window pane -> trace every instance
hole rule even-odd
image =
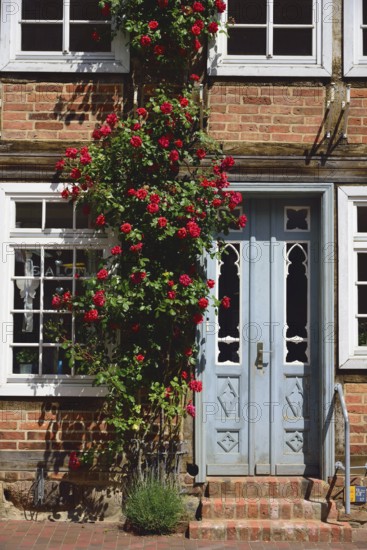
[[[70,374],[70,369],[67,358],[65,356],[65,352],[62,348],[56,347],[42,347],[42,374],[51,374],[55,375],[60,374]]]
[[[365,319],[358,319],[358,345],[361,346],[367,346],[367,320]]]
[[[19,280],[14,280],[14,297],[13,308],[17,310],[36,310],[40,308],[40,279],[23,279]]]
[[[358,286],[358,313],[362,314],[366,314],[367,312],[367,286]]]
[[[39,337],[40,315],[29,312],[13,314],[14,323],[13,342],[16,343],[39,343]],[[25,330],[29,324],[29,317],[32,317],[32,330]]]
[[[357,209],[357,232],[367,232],[367,206],[358,206]]]
[[[70,0],[70,20],[105,20],[110,19],[110,15],[103,12],[99,5],[99,0]]]
[[[60,250],[45,249],[44,272],[44,277],[73,277],[73,251],[68,249],[64,250],[58,249]]]
[[[25,277],[24,276],[36,277],[40,275],[40,263],[41,251],[20,249],[15,249],[15,276]]]
[[[366,25],[367,23],[367,0],[363,0],[363,24]]]
[[[284,28],[280,29],[274,28],[274,55],[310,56],[312,55],[312,29],[294,29]]]
[[[103,254],[102,250],[88,249],[84,250],[78,249],[76,256],[76,272],[82,277],[89,277],[95,275],[99,269],[105,267],[105,263],[103,260]]]
[[[77,205],[76,208],[76,226],[75,224],[76,229],[82,229],[91,228],[91,219],[90,208],[87,207],[87,205]]]
[[[228,15],[229,21],[238,24],[265,24],[267,19],[266,14],[267,4],[267,0],[257,0],[256,2],[253,0],[229,0],[228,5]]]
[[[22,24],[21,51],[62,51],[62,25],[56,24]]]
[[[367,29],[363,29],[362,31],[363,41],[363,52],[362,50],[363,56],[367,56]]]
[[[73,228],[73,204],[70,200],[70,202],[64,202],[46,203],[46,219],[45,228]]]
[[[358,256],[358,281],[367,281],[367,253],[359,253]]]
[[[22,20],[61,20],[63,17],[63,0],[22,0]]]
[[[62,297],[64,293],[68,291],[72,294],[72,281],[62,280],[54,280],[50,281],[44,281],[44,310],[57,310],[52,304],[52,300],[55,295]]]
[[[23,227],[30,228],[42,228],[42,203],[30,202],[16,202],[16,227],[19,228]]]
[[[13,374],[38,374],[39,349],[38,347],[13,347]]]
[[[312,24],[312,20],[313,0],[274,0],[274,24]]]
[[[70,26],[70,51],[91,52],[111,52],[111,29],[109,25],[72,24]],[[101,38],[97,41],[93,40],[92,35],[96,31]]]
[[[66,340],[71,340],[71,334],[72,318],[71,314],[61,314],[63,315],[49,313],[51,314],[45,314],[43,318],[43,341],[46,343],[58,343],[62,344]]]
[[[266,55],[266,29],[254,29],[229,29],[228,48],[228,55]]]

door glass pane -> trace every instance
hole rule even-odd
[[[61,20],[63,17],[63,0],[22,0],[22,20],[49,20]]]
[[[99,5],[99,0],[70,0],[70,20],[105,20],[110,19],[110,15],[103,11]]]
[[[42,228],[42,202],[16,202],[16,228]]]
[[[367,232],[367,206],[358,206],[357,209],[357,232]]]
[[[253,0],[228,0],[228,18],[231,23],[233,22],[237,24],[266,24],[267,16],[266,10],[267,8],[267,0],[257,0],[256,2]]]
[[[50,202],[46,203],[46,219],[45,228],[73,228],[73,204],[70,200],[70,202]]]
[[[307,244],[303,243],[287,243],[287,256],[286,261],[287,267],[286,290],[286,346],[287,350],[286,359],[287,363],[298,361],[303,363],[307,361],[308,318],[308,261]]]
[[[240,359],[239,356],[239,347],[240,299],[240,259],[239,244],[235,243],[227,243],[224,248],[221,258],[220,267],[220,272],[218,286],[218,297],[224,305],[220,305],[218,314],[219,330],[218,336],[219,340],[219,353],[218,362],[222,363],[228,361],[238,363]]]
[[[22,24],[21,43],[21,51],[62,51],[62,25],[56,24]]]
[[[111,52],[111,29],[109,25],[71,24],[70,29],[70,51],[91,52]],[[92,35],[95,31],[100,36],[99,40],[93,40]]]
[[[306,29],[278,28],[274,28],[274,55],[310,56],[312,55],[312,29]]]
[[[366,314],[367,312],[367,286],[358,286],[358,313]]]
[[[312,20],[313,0],[274,0],[274,24],[312,24]]]
[[[229,29],[228,48],[228,55],[266,55],[266,28],[253,29],[253,28],[240,29]]]

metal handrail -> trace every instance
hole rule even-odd
[[[345,470],[345,485],[344,489],[345,503],[345,513],[350,514],[350,449],[350,427],[348,413],[344,397],[342,386],[339,382],[334,387],[334,391],[338,393],[342,410],[344,421],[344,429],[345,439],[344,443],[345,447],[345,468],[341,462],[336,463],[336,468]]]

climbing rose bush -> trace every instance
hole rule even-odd
[[[230,298],[215,298],[215,281],[206,277],[205,270],[199,261],[205,252],[213,254],[213,235],[228,233],[230,227],[243,228],[247,217],[235,214],[242,195],[229,189],[227,172],[234,164],[232,157],[220,157],[215,145],[198,130],[199,108],[193,99],[193,89],[189,86],[178,95],[158,89],[147,103],[121,121],[114,115],[108,115],[105,123],[94,131],[94,144],[88,147],[66,149],[64,158],[55,165],[65,182],[62,198],[89,205],[92,213],[92,224],[98,236],[109,235],[112,241],[105,259],[97,268],[96,275],[87,282],[84,294],[55,300],[55,306],[59,309],[71,304],[76,315],[79,343],[65,343],[70,359],[80,371],[95,375],[97,383],[108,385],[109,417],[124,442],[133,436],[143,438],[154,431],[151,424],[160,417],[160,433],[169,437],[180,428],[180,419],[186,415],[195,416],[195,407],[190,398],[193,393],[202,391],[202,383],[195,378],[196,353],[195,336],[209,306],[230,308]]]
[[[117,27],[130,33],[132,47],[145,58],[153,58],[162,63],[169,63],[174,58],[189,59],[202,49],[208,37],[211,38],[222,29],[219,23],[220,14],[226,10],[226,3],[221,0],[184,1],[180,0],[151,0],[146,2],[139,0],[113,0],[109,3],[101,1],[99,6],[103,9],[106,5],[110,5]]]

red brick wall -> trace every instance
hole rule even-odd
[[[257,86],[253,85],[248,86],[242,85],[214,85],[209,92],[210,118],[209,130],[212,136],[221,141],[268,142],[297,143],[313,143],[321,129],[325,110],[325,89],[321,87],[306,87],[262,85]]]
[[[82,83],[46,83],[3,83],[2,88],[2,140],[68,140],[75,141],[91,139],[91,133],[95,127],[97,121],[102,121],[110,111],[120,111],[122,107],[123,88],[121,83],[86,82]]]
[[[367,88],[351,88],[351,99],[348,118],[348,125],[347,129],[348,137],[348,143],[361,144],[367,144]]]
[[[367,383],[345,383],[344,388],[346,402],[349,414],[350,427],[351,457],[362,456],[360,455],[367,457]]]

